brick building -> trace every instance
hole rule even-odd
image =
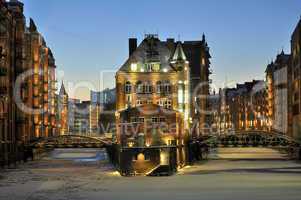
[[[131,114],[124,117],[125,113],[132,113],[138,108],[152,109],[156,110],[160,109],[174,113],[177,118],[175,125],[180,129],[176,133],[166,134],[172,137],[168,140],[175,142],[159,145],[170,150],[175,147],[181,151],[181,146],[189,136],[197,137],[201,129],[190,132],[193,122],[203,125],[206,121],[207,117],[205,112],[208,106],[207,97],[209,93],[209,61],[210,55],[204,35],[202,41],[175,42],[173,38],[166,41],[160,41],[157,35],[147,35],[137,48],[137,39],[133,38],[129,40],[129,58],[121,67],[116,74],[116,87],[117,133],[116,138],[121,147],[134,150],[138,146],[130,146],[137,143],[142,136],[146,142],[140,148],[148,149],[158,145],[154,145],[153,140],[149,140],[150,130],[127,139],[128,141],[124,142],[123,131],[119,129],[120,124],[128,123],[133,124],[138,123],[141,118],[150,120],[151,124],[160,122],[160,118],[155,117],[143,112],[139,114],[140,118],[136,120]],[[185,160],[178,151],[177,154],[178,160],[175,159],[177,164],[182,165]],[[161,118],[167,119],[167,114],[162,113]],[[161,147],[156,147],[159,151]],[[159,120],[155,122],[155,119]]]
[[[55,118],[55,70],[56,66],[54,57],[50,49],[42,36],[38,31],[34,21],[30,19],[29,27],[26,26],[26,20],[23,13],[24,4],[16,0],[8,1],[0,0],[0,14],[1,18],[0,25],[0,85],[0,119],[0,130],[1,150],[0,161],[6,165],[20,159],[21,148],[28,142],[41,137],[46,137],[56,134],[57,130]]]
[[[276,58],[274,62],[270,63],[267,67],[266,72],[267,87],[268,97],[267,95],[268,103],[268,110],[271,127],[274,130],[280,132],[284,134],[289,134],[290,130],[289,131],[291,121],[289,119],[289,108],[290,102],[289,104],[290,96],[289,89],[291,78],[289,73],[290,69],[290,55],[286,54],[282,51]]]
[[[217,123],[219,123],[218,127],[220,132],[225,132],[251,130],[269,130],[269,123],[267,103],[267,95],[265,82],[261,80],[254,80],[251,82],[246,82],[243,84],[237,84],[236,88],[229,88],[221,89],[219,95],[221,99],[220,101],[219,118]]]

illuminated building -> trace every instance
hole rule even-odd
[[[16,22],[13,14],[4,0],[0,0],[0,18],[1,16],[0,25],[0,87],[0,166],[7,165],[16,162],[17,150],[17,144],[18,138],[15,128],[16,119],[14,115],[16,107],[13,101],[13,92],[14,72],[16,68],[15,57],[15,51],[16,45],[15,41],[16,27]]]
[[[272,130],[275,130],[284,134],[289,134],[289,119],[288,121],[289,113],[289,92],[288,88],[290,83],[289,72],[290,59],[290,55],[286,54],[282,51],[278,56],[277,54],[276,60],[268,65],[266,71],[266,77],[268,89],[267,88],[268,96],[267,94],[268,103],[268,107],[269,121]]]
[[[204,36],[202,41],[188,42],[176,42],[172,39],[167,39],[167,41],[160,41],[157,35],[147,35],[141,44],[137,48],[137,39],[133,38],[129,40],[129,50],[130,54],[128,60],[121,67],[116,74],[116,82],[117,136],[116,134],[117,142],[123,148],[128,148],[128,154],[125,157],[135,153],[135,148],[144,148],[151,152],[150,160],[160,157],[159,151],[168,150],[175,158],[176,163],[173,167],[180,166],[184,164],[186,156],[182,156],[183,145],[189,136],[189,129],[193,121],[204,124],[207,117],[201,111],[207,110],[207,98],[200,98],[199,97],[201,93],[205,97],[209,94],[209,51]],[[170,142],[162,142],[154,143],[151,132],[156,131],[154,128],[148,129],[138,134],[125,137],[127,130],[119,128],[125,123],[133,125],[146,123],[150,126],[160,123],[161,118],[165,120],[164,123],[175,125],[176,131],[164,134]],[[154,110],[153,116],[149,112],[141,112],[141,108],[144,111],[149,111]],[[197,98],[191,98],[196,89]],[[135,166],[135,157],[129,161]],[[170,116],[174,120],[168,120]],[[142,146],[141,140],[145,141]],[[152,164],[161,165],[157,162]],[[157,116],[159,111],[161,117]],[[206,83],[200,86],[199,83]],[[148,170],[144,168],[144,173]],[[171,153],[176,150],[175,154]],[[133,151],[129,150],[131,147]]]
[[[297,139],[301,140],[301,74],[300,70],[301,66],[301,21],[300,19],[293,33],[291,39],[291,69],[290,74],[292,82],[290,86],[289,94],[291,94],[290,105],[291,105],[290,120],[292,123],[292,136]]]
[[[26,26],[26,20],[23,13],[24,4],[17,0],[8,1],[0,0],[0,13],[1,17],[0,26],[0,63],[1,61],[0,72],[1,76],[0,97],[1,104],[0,113],[0,129],[2,130],[0,135],[1,145],[0,149],[4,150],[4,154],[0,156],[0,160],[4,160],[4,164],[8,164],[8,161],[15,162],[17,158],[21,158],[16,149],[22,149],[23,145],[31,141],[40,137],[46,137],[57,134],[55,112],[55,67],[55,59],[50,49],[42,36],[38,31],[34,21],[30,19],[29,27]],[[15,91],[12,90],[14,84]]]
[[[229,88],[221,89],[219,94],[221,99],[219,112],[219,116],[220,117],[216,118],[218,125],[220,131],[224,133],[231,133],[231,131],[258,130],[269,130],[269,123],[267,101],[267,95],[265,83],[264,81],[254,80],[251,82],[246,82],[243,84],[237,84],[236,88]]]

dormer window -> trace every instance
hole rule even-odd
[[[156,72],[160,71],[160,63],[154,62],[152,63],[147,63],[145,64],[145,68],[147,72]]]
[[[131,66],[131,70],[132,72],[136,72],[138,68],[138,67],[137,63],[132,63]]]

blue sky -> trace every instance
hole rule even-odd
[[[144,33],[158,33],[160,38],[164,41],[168,36],[183,40],[200,40],[203,32],[205,33],[211,50],[214,88],[222,86],[226,79],[228,83],[242,82],[254,79],[263,79],[266,65],[283,48],[286,52],[290,52],[290,40],[291,34],[301,16],[301,0],[295,0],[173,0],[153,0],[149,1],[139,0],[112,0],[108,1],[100,0],[24,0],[26,16],[34,19],[40,31],[55,54],[58,70],[64,72],[64,82],[91,81],[97,89],[104,87],[114,87],[114,73],[128,57],[128,37],[138,37],[140,42],[143,37]],[[75,95],[80,98],[88,99],[88,90],[81,88]],[[105,71],[105,81],[101,81],[100,71]],[[63,74],[59,71],[59,82]],[[79,85],[84,87],[84,83]],[[100,83],[105,82],[104,86]]]

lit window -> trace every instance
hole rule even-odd
[[[160,70],[160,63],[153,63],[152,66],[152,70],[156,72]]]
[[[202,65],[203,65],[207,64],[205,62],[205,58],[202,58]]]
[[[131,71],[136,72],[138,67],[137,68],[137,63],[132,63],[131,66]]]

